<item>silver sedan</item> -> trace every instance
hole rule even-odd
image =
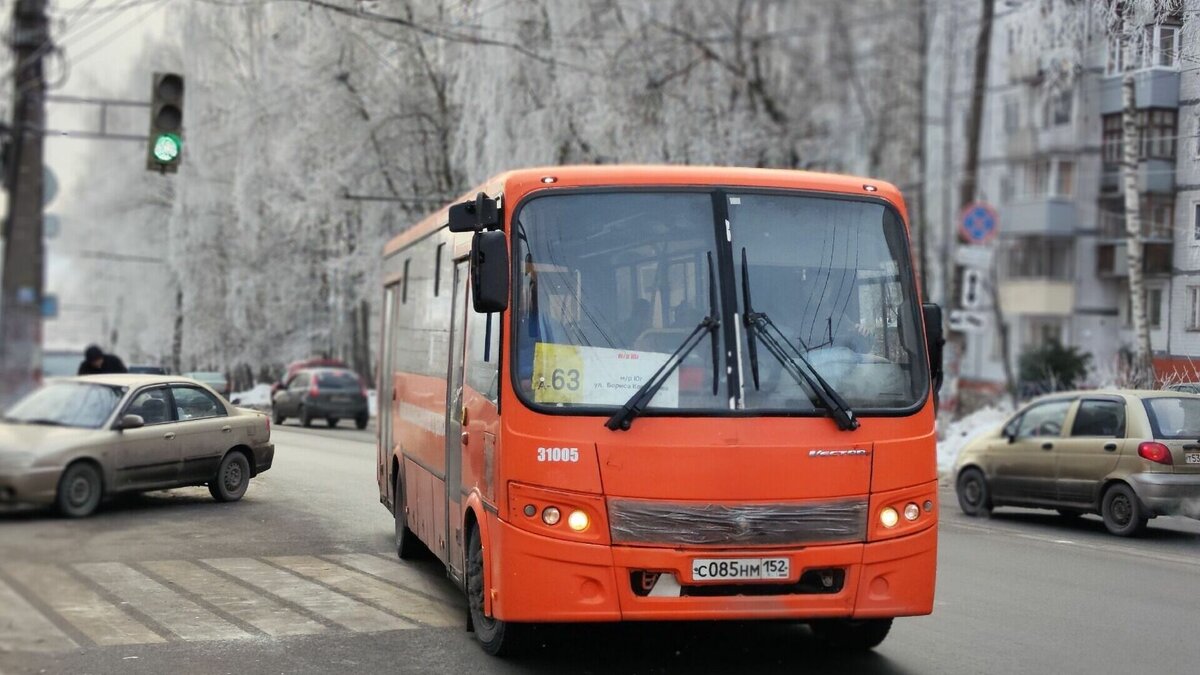
[[[128,375],[99,375],[61,379],[45,386],[21,400],[0,418],[0,504],[30,503],[55,506],[64,516],[79,517],[90,515],[104,497],[124,492],[136,492],[204,484],[217,501],[236,501],[244,495],[250,479],[271,467],[274,452],[268,419],[264,414],[234,407],[201,382],[176,376]]]

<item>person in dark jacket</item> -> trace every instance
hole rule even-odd
[[[105,354],[96,344],[86,348],[84,361],[79,366],[78,375],[126,373],[127,368],[120,358],[111,354]]]

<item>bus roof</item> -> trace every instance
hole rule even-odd
[[[503,192],[506,204],[511,204],[533,190],[549,190],[576,187],[652,186],[709,186],[713,185],[776,188],[875,196],[886,200],[895,206],[907,221],[907,216],[899,190],[892,184],[874,179],[849,175],[782,169],[743,168],[708,166],[657,165],[577,165],[527,168],[501,173],[474,187],[454,203],[472,199],[477,192],[483,191],[492,196]],[[448,223],[448,204],[389,241],[385,248],[385,256],[390,255],[411,242]],[[551,184],[542,181],[547,177],[555,179]],[[876,190],[868,191],[865,186],[872,186]]]

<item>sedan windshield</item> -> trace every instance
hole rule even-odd
[[[119,387],[97,384],[72,382],[51,384],[36,391],[19,402],[7,412],[4,419],[8,422],[89,428],[99,428],[110,416],[120,400],[122,393]]]

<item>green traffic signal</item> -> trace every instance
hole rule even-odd
[[[165,164],[172,162],[177,159],[181,151],[182,141],[179,135],[172,133],[164,133],[158,135],[153,146],[153,155],[156,161]]]

